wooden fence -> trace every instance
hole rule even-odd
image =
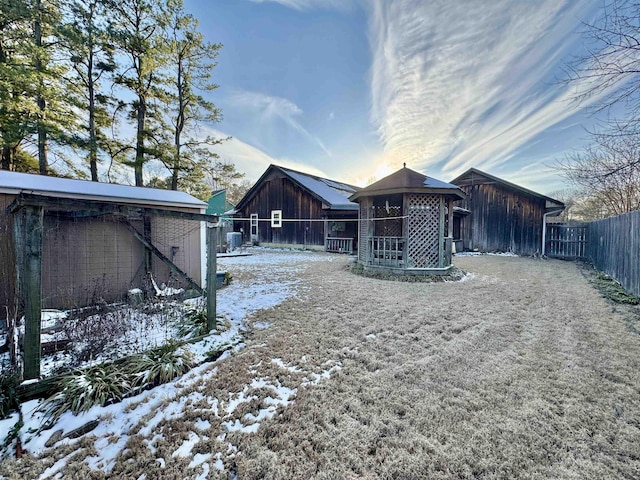
[[[585,257],[585,251],[587,240],[587,236],[588,224],[568,225],[552,225],[547,225],[547,230],[545,252],[547,256],[556,258],[575,259],[580,259]]]
[[[640,210],[597,221],[591,222],[587,231],[586,253],[585,257],[599,270],[609,275],[621,283],[624,288],[635,295],[640,296]]]

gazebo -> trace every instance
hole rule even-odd
[[[453,227],[453,202],[466,198],[465,193],[456,186],[427,176],[407,168],[405,163],[403,168],[357,192],[350,196],[348,200],[359,203],[359,232],[358,261],[367,270],[379,270],[400,274],[431,275],[446,274],[451,267]]]

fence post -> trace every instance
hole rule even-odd
[[[40,342],[41,318],[41,278],[42,256],[42,241],[44,209],[38,206],[25,206],[21,212],[15,216],[14,221],[16,251],[22,251],[17,257],[16,267],[19,285],[18,289],[21,303],[24,307],[25,327],[25,334],[23,342],[24,362],[23,376],[25,380],[38,378],[40,374],[40,366],[41,346]]]
[[[206,229],[207,258],[206,273],[207,319],[207,326],[208,332],[216,328],[216,299],[217,279],[216,272],[217,268],[216,251],[216,240],[218,228],[207,224]]]

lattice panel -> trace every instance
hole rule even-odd
[[[398,237],[402,236],[402,212],[401,206],[389,206],[388,209],[384,206],[375,207],[375,229],[374,234],[375,236]]]
[[[358,257],[361,262],[366,262],[369,257],[368,248],[369,243],[368,238],[370,236],[369,227],[370,222],[369,219],[372,212],[371,204],[372,204],[371,200],[367,198],[363,198],[360,203],[359,224],[359,240]]]
[[[407,198],[408,256],[408,268],[439,268],[440,217],[440,197],[432,195],[409,194]]]

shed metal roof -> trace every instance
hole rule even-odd
[[[11,194],[16,194],[24,193],[54,197],[99,201],[103,202],[168,207],[176,207],[204,209],[208,204],[184,192],[97,182],[4,171],[0,171],[0,193]]]
[[[358,188],[351,185],[305,173],[272,164],[238,204],[236,208],[237,210],[241,209],[245,202],[251,197],[258,187],[271,171],[278,170],[318,199],[330,210],[358,210],[358,204],[349,201],[349,196],[356,192]]]

